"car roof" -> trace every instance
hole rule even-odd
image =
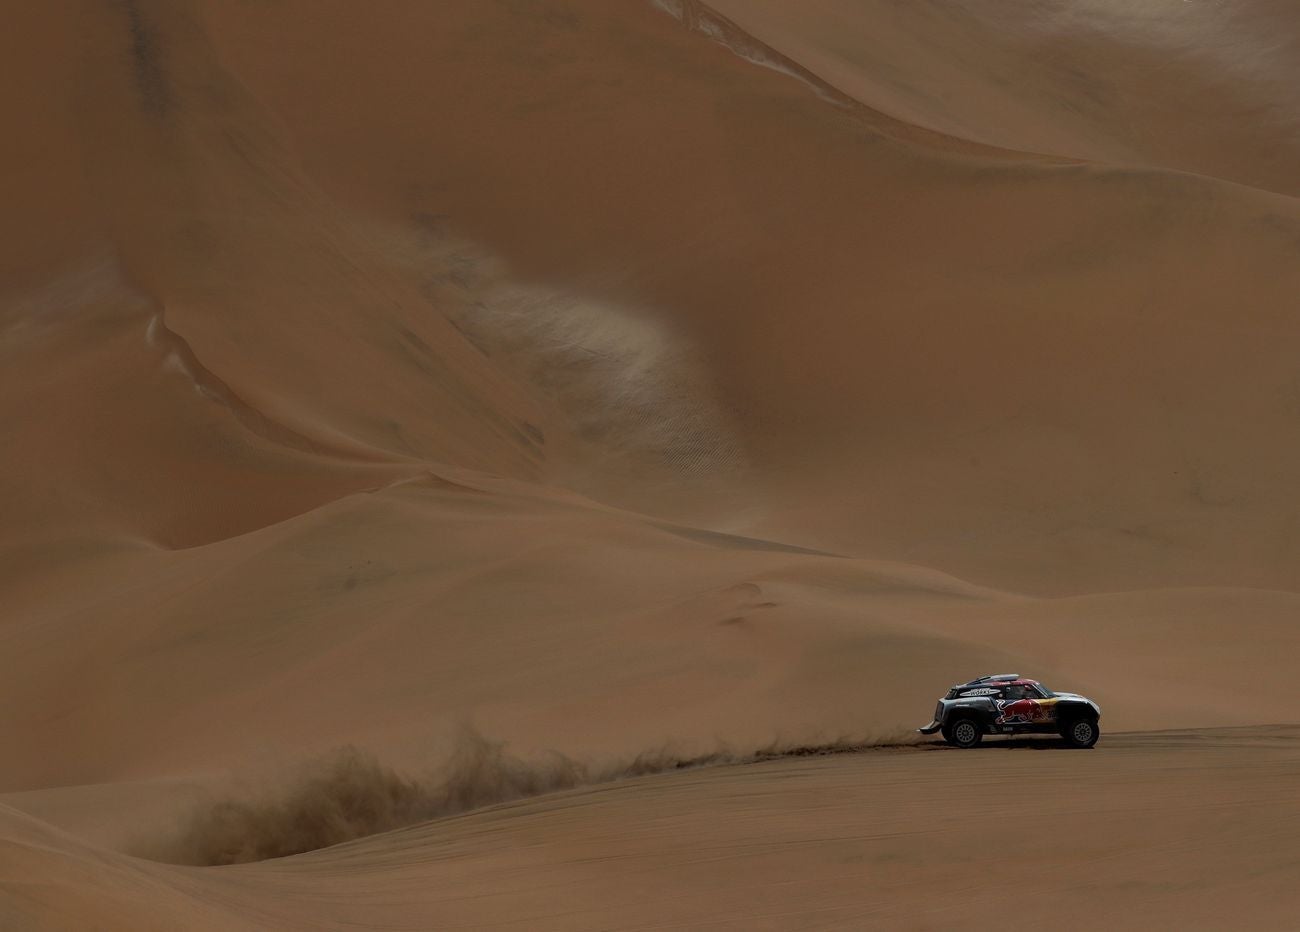
[[[1000,674],[981,677],[960,685],[954,688],[969,688],[981,686],[1034,685],[1038,685],[1040,681],[1030,678],[1022,677],[1018,674]]]

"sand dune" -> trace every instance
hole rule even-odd
[[[724,928],[835,928],[872,925],[938,930],[986,910],[1003,910],[1012,894],[1018,919],[1066,928],[1149,928],[1152,923],[1212,928],[1235,925],[1243,916],[1285,926],[1299,907],[1293,883],[1297,811],[1293,786],[1298,764],[1295,728],[1119,735],[1085,758],[1020,746],[962,754],[920,749],[771,762],[642,779],[516,803],[295,858],[215,871],[146,864],[92,849],[8,810],[2,826],[9,890],[28,877],[42,879],[16,906],[56,929],[96,911],[133,927],[330,929],[351,922],[378,929],[434,925],[445,928],[660,928],[683,924]],[[41,861],[13,856],[39,850]],[[953,794],[954,783],[976,790]]]
[[[925,1],[908,4],[819,0],[797,6],[771,0],[716,0],[711,7],[851,97],[899,121],[978,143],[1112,164],[1134,164],[1197,173],[1291,195],[1299,193],[1294,163],[1300,140],[1300,109],[1289,89],[1300,78],[1295,31],[1277,29],[1290,12],[1277,0],[1256,0],[1228,5],[1162,0],[1137,6],[1105,0],[1042,0],[1013,7],[991,0],[959,5]]]
[[[116,585],[49,596],[22,617],[27,635],[4,659],[6,688],[15,698],[0,715],[18,744],[7,758],[5,789],[114,782],[153,775],[205,772],[231,761],[254,761],[265,747],[287,757],[347,744],[388,749],[397,764],[430,762],[445,737],[466,721],[523,751],[626,755],[674,741],[693,754],[725,742],[745,749],[774,740],[894,735],[922,724],[936,693],[971,668],[1031,668],[1067,687],[1098,691],[1116,728],[1146,728],[1267,721],[1286,705],[1297,642],[1296,595],[1246,590],[1158,592],[1063,600],[1030,600],[980,589],[934,572],[747,544],[743,539],[697,540],[637,517],[465,476],[456,481],[433,477],[347,498],[255,533],[185,551],[134,550],[108,556]],[[1203,684],[1214,656],[1261,679],[1247,697]],[[1134,676],[1157,655],[1159,669]]]
[[[1016,138],[977,146],[868,107],[837,107],[803,81],[753,62],[650,5],[572,2],[555,7],[483,7],[446,14],[412,5],[399,17],[355,22],[346,5],[317,7],[309,25],[292,3],[211,21],[217,47],[315,155],[307,167],[328,191],[400,226],[432,215],[496,250],[523,280],[551,283],[668,320],[698,342],[751,467],[751,506],[732,515],[733,526],[826,549],[935,565],[1008,588],[1061,594],[1160,585],[1295,585],[1290,530],[1295,339],[1295,201],[1271,188],[1185,174],[1157,155],[1101,161],[1061,145],[1051,158],[1018,155]],[[1286,153],[1293,125],[1287,112],[1228,111],[1202,100],[1226,129],[1246,125]],[[744,4],[745,19],[798,38],[776,5]],[[638,509],[660,506],[632,482],[601,493]],[[310,28],[295,56],[282,56],[266,36]],[[296,102],[317,91],[329,99],[331,119]],[[330,74],[324,58],[353,61],[352,71]],[[1095,117],[1122,125],[1128,116],[1102,108]],[[1137,32],[1140,54],[1165,54]],[[964,33],[976,51],[982,32]]]
[[[8,145],[0,154],[0,751],[0,925],[52,929],[432,927],[941,927],[960,908],[996,907],[1015,882],[1021,918],[1047,925],[1275,923],[1292,916],[1294,730],[1287,725],[1300,648],[1296,474],[1300,475],[1296,25],[1285,3],[982,3],[534,0],[452,4],[279,0],[271,3],[54,0],[14,12],[0,45],[13,77],[0,88]],[[1098,698],[1108,736],[1094,754],[953,752],[916,748],[675,772],[677,762],[747,761],[763,749],[904,742],[950,682],[1010,668]],[[395,827],[395,832],[274,861],[226,868],[176,866],[187,832],[216,812],[224,846],[286,820],[305,848]],[[1030,848],[1005,876],[983,877],[969,850],[999,832]],[[463,765],[468,732],[520,763],[519,779]],[[301,806],[302,776],[338,765],[331,802]],[[327,807],[356,789],[369,814],[331,835]],[[954,782],[978,789],[956,812],[935,805]]]

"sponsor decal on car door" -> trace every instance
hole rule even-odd
[[[1041,724],[1053,722],[1055,718],[1057,699],[1020,698],[1012,700],[999,699],[995,701],[998,711],[997,724]]]

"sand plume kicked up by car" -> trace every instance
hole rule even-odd
[[[401,775],[370,754],[350,746],[301,764],[293,776],[259,792],[245,786],[243,793],[203,804],[184,818],[183,827],[175,837],[135,842],[135,854],[171,863],[203,865],[237,864],[290,856],[488,806],[560,791],[694,768],[818,755],[850,753],[917,743],[915,738],[902,732],[893,739],[867,740],[843,738],[810,745],[776,741],[747,752],[726,748],[686,757],[668,747],[640,753],[627,760],[589,766],[557,752],[526,760],[507,753],[502,743],[490,741],[471,727],[460,730],[452,755],[432,775],[412,778]]]

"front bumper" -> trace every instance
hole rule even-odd
[[[927,735],[933,734],[939,731],[942,726],[940,722],[936,721],[933,721],[929,724],[917,730],[919,733]]]

